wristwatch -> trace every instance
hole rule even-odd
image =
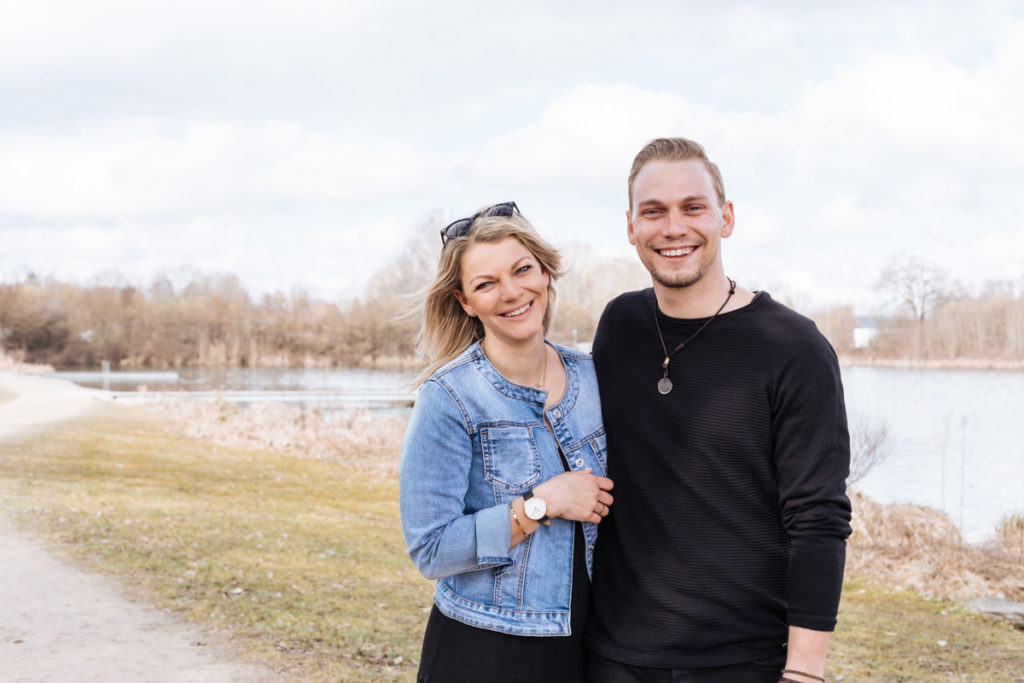
[[[550,526],[551,521],[546,512],[546,501],[539,497],[535,496],[533,490],[531,489],[523,494],[524,504],[524,511],[527,517],[533,520],[544,524]]]

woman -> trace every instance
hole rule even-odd
[[[512,202],[492,206],[442,229],[442,250],[438,274],[424,296],[421,347],[430,359],[402,447],[400,473],[400,508],[408,553],[423,576],[437,580],[420,663],[419,681],[585,681],[585,657],[582,640],[589,596],[589,574],[598,525],[612,503],[611,481],[605,477],[605,441],[594,369],[589,355],[545,342],[555,296],[553,281],[562,273],[558,252],[540,238]]]

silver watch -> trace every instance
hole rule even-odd
[[[539,497],[535,496],[532,489],[523,494],[524,504],[524,511],[527,517],[533,520],[549,526],[551,521],[547,514],[547,510],[546,501]]]

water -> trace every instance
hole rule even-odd
[[[335,368],[323,369],[301,368],[183,368],[172,372],[113,371],[108,373],[68,369],[46,376],[68,379],[83,386],[113,391],[118,402],[129,404],[159,400],[185,392],[197,400],[225,400],[243,405],[264,402],[287,403],[309,409],[318,408],[329,420],[355,408],[386,414],[408,414],[415,393],[411,383],[417,373]]]
[[[911,502],[946,510],[969,542],[980,542],[989,537],[1005,514],[1024,513],[1024,372],[912,370],[854,367],[842,369],[851,424],[859,420],[875,426],[887,424],[889,455],[854,487],[880,503]],[[380,393],[410,393],[409,383],[416,373],[347,369],[183,368],[177,382],[146,382],[148,391],[266,391],[265,401],[297,399],[305,405],[341,409],[353,395]],[[138,380],[119,385],[116,372],[110,374],[112,391],[135,390]],[[407,408],[390,407],[387,412],[409,413]],[[322,392],[322,396],[310,397],[308,392]]]
[[[853,367],[842,369],[849,420],[864,420],[870,425],[888,425],[890,454],[853,487],[880,503],[913,502],[944,510],[960,529],[966,541],[977,544],[989,537],[1005,514],[1024,514],[1024,372],[949,370],[908,370]]]
[[[167,381],[158,376],[166,373],[153,373],[154,380],[139,379],[138,373],[120,373],[113,370],[109,375],[110,389],[116,391],[135,391],[143,384],[148,391],[249,391],[282,392],[308,391],[348,393],[393,391],[398,392],[411,392],[409,384],[416,376],[416,372],[398,372],[342,368],[252,368],[222,367],[206,368],[188,367],[174,370],[177,380]],[[102,381],[75,381],[83,386],[102,388]]]

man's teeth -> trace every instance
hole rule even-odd
[[[521,314],[526,312],[530,307],[532,302],[527,304],[526,304],[520,308],[513,311],[502,314],[505,317],[514,317]]]
[[[669,257],[684,256],[690,254],[694,249],[694,247],[684,247],[686,248],[666,249],[662,249],[659,253],[664,256]]]

